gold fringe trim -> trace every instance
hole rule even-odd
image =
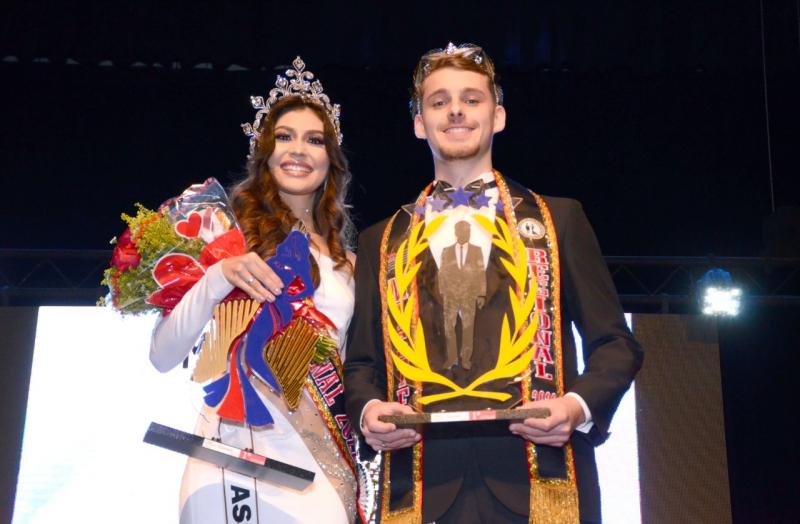
[[[530,509],[529,524],[576,524],[580,522],[577,490],[575,484],[569,481],[551,481],[539,480],[533,483],[530,495]]]
[[[414,510],[403,510],[403,511],[387,514],[382,517],[381,522],[385,524],[422,524],[422,515]]]

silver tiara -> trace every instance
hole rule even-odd
[[[460,56],[472,60],[484,73],[491,80],[491,86],[497,105],[503,105],[503,92],[497,81],[494,64],[488,54],[478,45],[467,43],[457,45],[449,41],[446,47],[430,50],[421,57],[414,71],[412,97],[409,104],[412,118],[421,113],[422,105],[419,97],[420,87],[431,71],[432,63],[448,56]]]
[[[463,55],[473,60],[477,65],[481,65],[483,61],[483,51],[481,47],[468,43],[457,45],[451,42],[444,48],[430,51],[422,58],[443,54],[451,56],[458,55]],[[428,62],[423,65],[425,75],[430,74],[430,63]]]
[[[270,90],[269,96],[266,100],[261,96],[250,96],[252,107],[258,110],[252,124],[246,123],[241,125],[245,135],[250,136],[250,155],[254,155],[260,135],[260,126],[263,119],[267,117],[272,107],[279,99],[290,96],[296,96],[305,101],[315,103],[324,109],[336,133],[338,144],[341,145],[343,138],[340,127],[340,104],[331,104],[329,97],[323,91],[323,87],[319,80],[314,80],[314,73],[305,70],[306,65],[299,55],[292,63],[294,69],[287,69],[285,77],[278,75],[274,88]]]

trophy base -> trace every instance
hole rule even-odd
[[[211,463],[228,470],[283,486],[299,490],[303,490],[313,482],[315,476],[314,472],[225,444],[155,423],[151,423],[144,437],[144,442],[190,456]]]
[[[530,418],[547,418],[550,414],[550,410],[546,408],[528,408],[526,409],[489,409],[466,411],[459,411],[390,415],[381,415],[377,418],[383,422],[391,423],[404,427],[425,424],[437,424],[442,423],[467,422],[471,423],[493,421],[510,420],[522,420]]]

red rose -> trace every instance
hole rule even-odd
[[[132,240],[130,230],[127,228],[120,238],[113,252],[111,260],[111,265],[121,271],[125,271],[131,268],[135,268],[139,265],[141,258]]]

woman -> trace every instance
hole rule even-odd
[[[309,235],[315,284],[314,303],[337,327],[339,350],[343,356],[344,339],[353,309],[353,254],[347,250],[352,237],[352,226],[344,201],[349,181],[348,165],[340,147],[338,106],[331,105],[318,84],[298,57],[286,75],[296,81],[279,78],[267,101],[253,97],[253,106],[259,109],[254,125],[243,125],[252,142],[246,177],[232,191],[231,204],[251,252],[224,260],[210,267],[205,276],[185,295],[177,307],[154,330],[150,356],[155,367],[165,372],[184,360],[212,316],[215,305],[237,287],[258,302],[272,302],[284,291],[282,282],[265,262],[292,230],[301,230]],[[219,438],[224,443],[313,471],[316,479],[306,490],[298,491],[237,474],[192,458],[187,463],[181,490],[181,522],[223,522],[228,521],[267,522],[352,522],[357,514],[355,478],[351,462],[332,436],[331,417],[313,402],[310,391],[304,390],[296,409],[290,410],[283,398],[258,379],[250,379],[275,422],[264,426],[233,423],[221,419],[205,405],[194,433],[209,438]]]

